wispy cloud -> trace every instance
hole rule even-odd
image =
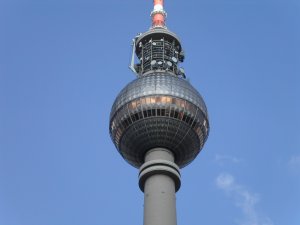
[[[214,161],[220,165],[225,165],[223,164],[231,163],[236,164],[242,162],[242,159],[237,157],[228,155],[224,155],[216,154],[214,160]]]
[[[255,207],[260,200],[258,194],[252,193],[245,187],[236,182],[234,176],[228,173],[221,173],[215,180],[217,187],[224,191],[229,196],[232,198],[236,206],[241,209],[244,216],[244,219],[240,221],[237,221],[237,224],[242,225],[273,225],[271,219],[265,216],[261,216],[257,211]]]

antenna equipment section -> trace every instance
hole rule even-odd
[[[182,49],[179,38],[173,33],[166,29],[162,28],[152,28],[147,32],[139,35],[133,40],[132,65],[129,67],[139,76],[148,75],[149,73],[158,72],[166,72],[180,77],[185,78],[184,70],[181,68],[179,68],[179,63],[183,62],[185,57],[184,52]],[[134,64],[134,52],[137,57],[139,62],[136,64]]]

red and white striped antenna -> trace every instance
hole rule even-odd
[[[164,0],[154,0],[154,8],[152,12],[151,11],[152,23],[152,28],[159,27],[165,27],[166,16],[167,16],[166,12],[164,10]]]

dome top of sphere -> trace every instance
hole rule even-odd
[[[203,99],[199,93],[187,80],[180,78],[176,76],[163,73],[154,73],[138,78],[132,81],[123,88],[116,98],[111,111],[111,116],[121,107],[125,104],[137,98],[145,96],[158,95],[168,95],[184,99],[194,104],[201,109],[205,116],[208,116],[207,109],[205,103]]]

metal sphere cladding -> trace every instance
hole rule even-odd
[[[144,162],[145,153],[149,150],[158,147],[162,147],[168,149],[174,153],[175,158],[175,162],[179,167],[183,167],[190,163],[197,155],[202,148],[208,136],[209,126],[207,111],[205,104],[202,98],[195,88],[186,80],[168,72],[154,72],[139,77],[127,85],[120,93],[117,97],[113,105],[110,116],[110,134],[113,141],[118,150],[125,160],[135,167],[140,167]]]

